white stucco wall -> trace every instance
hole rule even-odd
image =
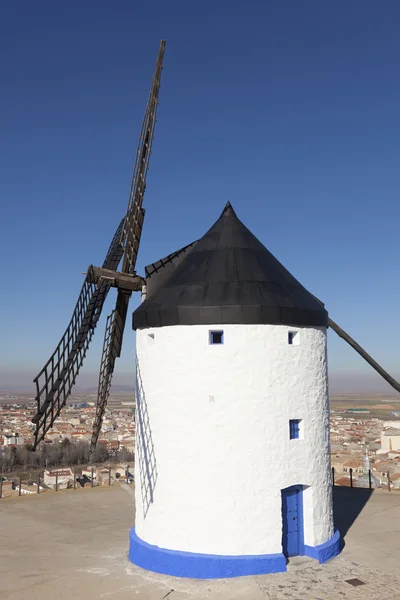
[[[262,325],[226,325],[222,326],[174,326],[137,331],[138,405],[136,419],[137,440],[136,477],[136,532],[143,541],[165,548],[202,553],[233,555],[275,553],[282,551],[281,490],[295,484],[309,486],[304,491],[304,520],[305,544],[313,546],[327,541],[333,534],[329,442],[329,415],[327,382],[326,329]],[[302,419],[302,439],[289,440],[289,419]],[[224,330],[224,345],[209,345],[209,330]],[[288,344],[288,330],[298,332],[293,345]]]

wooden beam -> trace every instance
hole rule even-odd
[[[120,290],[129,291],[140,291],[145,282],[144,278],[138,276],[120,272],[91,265],[88,270],[88,281],[95,284],[102,282],[106,282],[112,287],[114,287]]]

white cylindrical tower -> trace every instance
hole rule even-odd
[[[211,230],[197,243],[148,268],[147,298],[134,314],[134,326],[137,330],[136,491],[136,521],[131,533],[130,560],[144,568],[173,575],[200,578],[225,577],[286,570],[287,557],[303,553],[324,562],[339,552],[339,535],[333,528],[329,442],[329,409],[327,383],[326,337],[327,314],[324,308],[309,294],[240,222],[229,204]]]

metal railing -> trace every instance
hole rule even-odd
[[[353,484],[357,479],[353,477],[353,469],[349,467],[348,475],[349,473],[349,480],[350,486],[339,486],[342,487],[362,487]],[[375,489],[372,484],[372,478],[373,474],[370,468],[368,471],[368,482],[369,484],[367,489]],[[391,491],[391,487],[390,472],[386,472],[384,476],[387,481],[387,487],[388,491]],[[335,473],[335,469],[332,465],[331,472],[332,470],[332,485],[335,486],[336,484]],[[346,476],[345,474],[341,473],[341,478]],[[386,486],[386,483],[381,482],[381,486],[382,485]]]
[[[100,487],[106,485],[111,486],[116,479],[118,482],[118,476],[112,477],[112,468],[108,467],[108,475],[103,473],[102,484],[96,483],[95,476],[95,467],[90,468],[91,478],[82,475],[82,469],[73,468],[72,487],[68,484],[66,488],[60,488],[59,473],[55,468],[55,482],[53,487],[44,483],[44,471],[39,471],[32,477],[26,478],[21,475],[7,479],[6,474],[0,474],[0,499],[10,495],[6,493],[6,486],[10,491],[10,487],[13,492],[17,491],[19,496],[37,494],[47,491],[54,491],[58,492],[62,489],[74,490],[80,487],[85,487],[89,483],[91,488],[95,487]],[[133,478],[130,472],[129,464],[125,470],[125,476],[120,476],[120,480],[128,484]]]

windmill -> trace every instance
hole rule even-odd
[[[117,296],[115,308],[107,318],[100,368],[96,411],[91,442],[91,453],[97,444],[109,395],[116,358],[120,356],[129,300],[133,291],[142,291],[145,285],[149,296],[154,281],[164,270],[167,275],[168,267],[179,261],[195,246],[194,242],[146,268],[145,277],[138,276],[135,270],[136,262],[142,231],[144,216],[143,200],[154,132],[165,43],[162,39],[160,46],[148,101],[140,135],[126,215],[120,222],[101,267],[90,265],[69,325],[52,355],[43,368],[35,378],[37,411],[32,420],[35,425],[33,450],[41,442],[58,417],[70,394],[86,355],[106,298],[111,288],[116,288]],[[352,338],[329,318],[328,325],[353,348],[396,390],[400,392],[400,384],[392,377]],[[121,271],[117,270],[122,259]]]
[[[141,290],[144,279],[136,275],[135,267],[141,237],[144,215],[144,210],[142,206],[154,132],[165,44],[165,40],[161,40],[150,92],[141,130],[134,168],[126,216],[120,221],[101,268],[90,265],[71,319],[65,332],[55,350],[43,368],[35,378],[36,391],[37,412],[32,421],[35,425],[33,450],[35,450],[59,415],[74,385],[90,344],[106,298],[111,288],[116,288],[117,296],[115,308],[107,318],[101,361],[96,412],[91,442],[91,453],[94,449],[98,439],[109,394],[116,358],[120,356],[129,300],[133,291]],[[122,259],[121,271],[117,270]]]
[[[173,576],[210,579],[286,571],[288,558],[303,554],[323,563],[340,553],[340,535],[333,520],[327,353],[327,329],[329,325],[354,348],[399,391],[399,386],[354,340],[330,320],[323,304],[296,280],[242,222],[228,202],[218,220],[194,245],[146,268],[145,300],[133,311],[132,324],[136,332],[135,520],[130,532],[129,559],[139,567]]]

